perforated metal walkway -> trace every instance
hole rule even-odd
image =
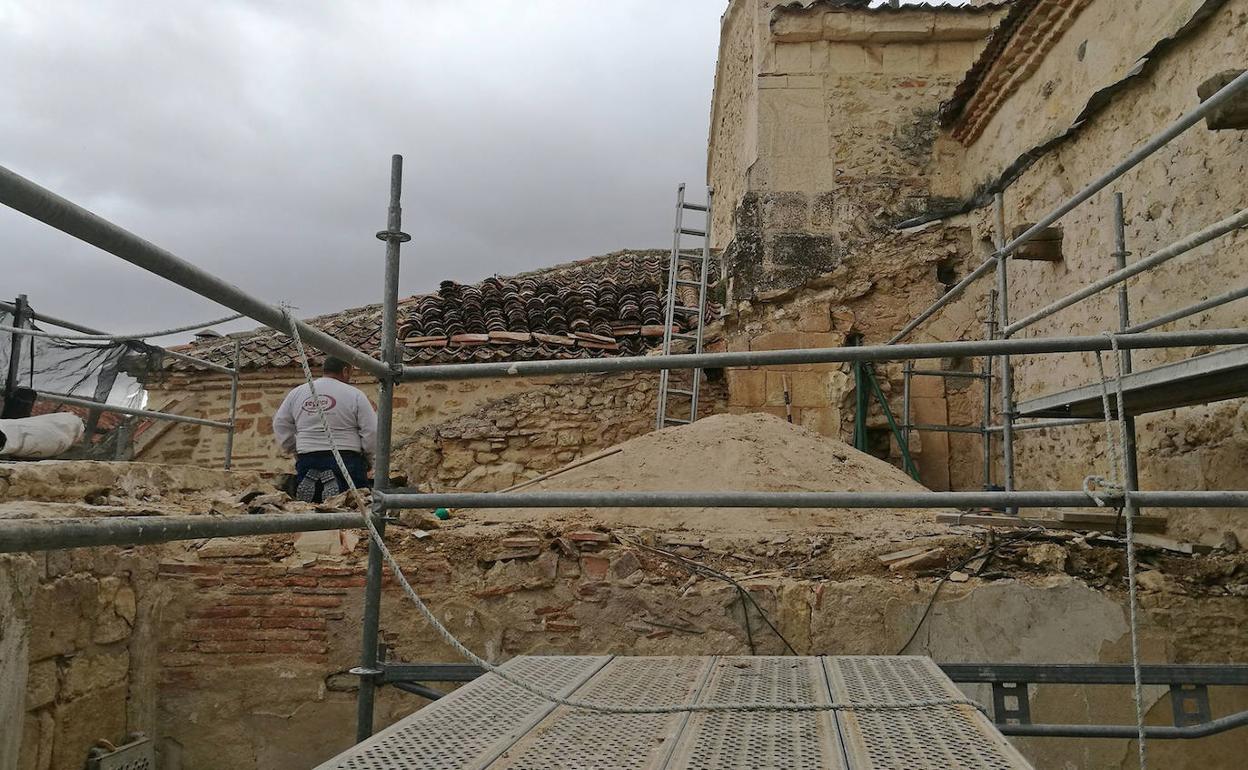
[[[929,707],[886,712],[714,713],[639,715],[603,715],[554,706],[489,673],[419,711],[320,767],[324,770],[443,770],[473,768],[541,770],[780,769],[801,770],[959,768],[1011,769],[1031,767],[982,714],[966,705]],[[876,703],[963,696],[931,660],[924,657],[607,657],[519,657],[505,664],[517,676],[578,700],[633,706],[660,706],[693,702]]]

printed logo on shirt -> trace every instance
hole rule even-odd
[[[318,395],[322,410],[328,412],[333,410],[336,405],[336,399],[329,395]],[[312,398],[308,398],[300,408],[304,413],[315,414],[318,412],[316,403]]]

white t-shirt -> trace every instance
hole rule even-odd
[[[329,377],[321,377],[315,381],[315,388],[321,402],[336,445],[339,450],[361,452],[371,458],[375,453],[376,433],[376,413],[364,393],[350,385]],[[331,449],[307,383],[295,388],[287,395],[273,419],[274,434],[283,450],[289,453],[306,453]]]

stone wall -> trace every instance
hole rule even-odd
[[[850,260],[796,289],[767,292],[739,304],[728,323],[728,350],[766,350],[882,343],[911,316],[935,300],[948,282],[972,261],[969,229],[932,228],[912,233],[894,233],[858,250]],[[784,418],[791,411],[794,422],[831,437],[852,442],[854,414],[854,382],[849,365],[825,364],[727,370],[729,412],[763,411]],[[963,462],[981,450],[978,437],[933,433],[912,433],[909,447],[925,485],[933,489],[968,488],[983,482],[979,465]],[[941,425],[951,420],[979,423],[982,391],[967,380],[914,377],[912,389],[912,422]],[[921,338],[973,338],[983,327],[982,312],[968,306],[942,316]],[[901,452],[874,397],[867,425],[874,453],[900,464]],[[900,364],[880,364],[874,368],[897,422],[902,422],[902,370]],[[926,362],[926,368],[968,368],[967,361]],[[791,408],[785,409],[785,385],[790,391]]]
[[[947,156],[960,156],[961,148],[937,144],[936,110],[973,61],[999,12],[922,11],[873,12],[822,5],[777,10],[775,1],[738,0],[725,13],[713,106],[708,178],[718,192],[712,242],[724,249],[731,282],[729,350],[767,350],[795,346],[882,343],[965,272],[973,254],[969,228],[897,234],[895,222],[945,203],[933,192],[933,180]],[[768,411],[846,441],[853,433],[853,385],[847,366],[729,371],[730,408],[735,411]],[[914,433],[910,444],[926,484],[936,489],[982,484],[982,472],[962,458],[980,454],[978,437]],[[979,413],[968,406],[979,395],[966,381],[915,380],[915,422],[930,423]],[[874,399],[869,426],[877,454],[900,461],[900,452]],[[973,308],[947,320],[942,333],[981,336],[983,309]],[[877,367],[895,414],[901,413],[900,368]],[[786,381],[793,404],[784,407]]]
[[[989,29],[992,14],[912,11],[885,14],[823,6],[775,11],[772,0],[738,0],[727,11],[713,107],[708,179],[718,192],[713,244],[725,248],[734,298],[747,298],[759,292],[795,287],[835,268],[840,262],[888,229],[890,223],[931,207],[928,169],[933,160],[935,110],[970,64]],[[746,35],[742,27],[753,17],[753,35]]]
[[[1024,152],[1052,140],[1066,130],[1097,91],[1122,82],[1077,130],[1040,156],[1004,193],[1008,231],[1035,221],[1199,102],[1195,86],[1221,71],[1244,66],[1243,52],[1248,44],[1248,1],[1230,0],[1224,3],[1094,0],[1027,66],[1013,61],[1022,82],[993,85],[1001,91],[995,112],[978,115],[983,130],[966,149],[966,161],[941,177],[952,184],[944,193],[963,196],[998,176]],[[1114,270],[1112,192],[1124,193],[1129,261],[1137,260],[1248,205],[1243,179],[1248,170],[1248,131],[1210,130],[1202,121],[1061,221],[1063,261],[1055,263],[1010,261],[1010,314],[1015,320]],[[1242,489],[1248,453],[1248,406],[1241,400],[1155,413],[1138,420],[1140,482],[1145,489]],[[1241,285],[1248,268],[1248,234],[1241,231],[1216,240],[1129,282],[1131,318],[1141,322]],[[1108,468],[1102,428],[1076,428],[1019,434],[1017,463],[1019,487],[1078,489],[1085,475]],[[1018,401],[1096,381],[1094,356],[1072,354],[1015,358]],[[1101,333],[1118,328],[1117,295],[1111,289],[1025,329],[1023,337]],[[1170,512],[1172,533],[1217,543],[1226,529],[1248,538],[1243,511],[1174,511]],[[1248,313],[1240,302],[1163,326],[1159,330],[1244,327]],[[1136,370],[1202,353],[1206,349],[1140,350],[1133,356]],[[991,233],[987,208],[964,217],[980,240]],[[1186,24],[1188,33],[1137,67],[1139,59]],[[1218,7],[1202,21],[1189,24],[1196,10]],[[1129,17],[1139,23],[1119,24],[1115,20]]]
[[[140,588],[154,575],[153,563],[143,551],[102,548],[41,553],[31,556],[0,556],[0,699],[0,716],[7,727],[0,731],[0,766],[25,770],[82,770],[90,747],[102,739],[121,745],[132,731],[154,732],[156,697],[149,689],[155,669],[150,647],[151,604]]]
[[[1001,546],[989,572],[947,585],[911,643],[938,577],[886,569],[876,556],[920,544],[943,551],[954,564],[982,547],[976,539],[917,518],[905,532],[865,536],[758,521],[759,535],[663,530],[654,516],[640,516],[640,526],[605,527],[590,521],[545,520],[521,524],[495,523],[475,512],[460,512],[448,522],[421,521],[419,534],[402,520],[388,529],[388,540],[411,581],[437,614],[470,648],[497,662],[519,654],[748,654],[785,654],[785,644],[752,614],[748,632],[738,590],[633,544],[637,539],[739,577],[775,626],[800,654],[929,654],[939,661],[1124,662],[1129,654],[1120,551],[1070,536]],[[140,729],[156,740],[162,770],[288,770],[316,766],[353,741],[356,679],[346,672],[358,662],[365,547],[346,532],[193,541],[132,549],[77,550],[0,559],[0,715],[13,729],[0,731],[0,757],[19,768],[77,770],[96,739],[118,740]],[[1216,662],[1245,656],[1244,554],[1185,557],[1145,553],[1141,621],[1145,656],[1151,662]],[[82,498],[107,478],[113,492],[89,508],[97,514],[187,512],[258,485],[255,474],[82,463],[31,464],[0,487],[0,514],[83,515]],[[389,580],[383,589],[382,638],[397,661],[458,661]],[[1113,721],[1130,724],[1129,700],[1121,688],[1042,688],[1032,709],[1039,718],[1061,722]],[[1037,740],[1020,744],[1037,766],[1129,767],[1130,742]],[[1166,768],[1225,766],[1243,742],[1235,732],[1199,742],[1155,742],[1153,760]],[[376,712],[379,729],[421,706],[425,701],[384,687]],[[1211,690],[1215,714],[1248,708],[1242,691]],[[1166,720],[1170,708],[1163,691],[1149,688],[1150,721]]]
[[[533,424],[548,422],[541,414],[552,408],[544,400],[568,378],[508,378],[495,380],[473,380],[401,384],[395,392],[393,432],[396,443],[412,438],[423,430],[473,413],[488,404],[530,391],[542,394],[541,398],[524,402],[538,411]],[[288,391],[304,381],[301,373],[294,369],[244,372],[239,390],[238,419],[233,452],[234,468],[289,472],[294,461],[281,453],[272,435],[272,418]],[[145,462],[222,467],[226,433],[220,429],[172,423],[157,423],[146,428],[136,439],[134,458]],[[151,388],[152,407],[226,421],[229,415],[229,380],[213,374],[179,375]],[[612,408],[634,405],[638,412],[627,414],[627,425],[641,426],[655,417],[652,387],[631,399],[621,393],[634,382],[649,383],[645,378],[624,377],[619,388],[603,377],[595,386],[613,394]],[[559,404],[565,419],[588,424],[600,404],[588,404],[593,395],[580,386],[575,392],[588,395],[582,407],[576,399]],[[354,384],[363,390],[376,405],[376,380],[359,376]],[[597,446],[603,436],[625,435],[614,428],[604,427],[602,435],[589,440],[586,446]],[[412,476],[413,483],[424,480],[425,476]]]
[[[651,431],[655,426],[658,372],[570,377],[490,402],[468,415],[412,431],[397,426],[393,467],[428,490],[457,489],[491,491],[508,487],[587,455]],[[700,392],[699,413],[704,416],[724,409],[727,390],[717,372],[712,379],[704,379]],[[687,414],[687,400],[671,397],[673,417]]]

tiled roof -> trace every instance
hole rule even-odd
[[[445,280],[436,293],[413,296],[400,301],[398,335],[408,364],[640,355],[661,342],[669,254],[662,251],[625,251],[508,277],[492,277],[471,286]],[[198,341],[178,349],[213,362],[231,365],[234,342],[239,341],[241,369],[283,368],[297,365],[293,343],[284,335],[263,327],[254,331]],[[306,320],[309,324],[375,357],[380,349],[381,305],[370,305]],[[695,327],[696,321],[687,314],[678,314],[675,325],[680,331]],[[696,302],[695,287],[682,288],[681,305]],[[182,370],[195,368],[182,361],[171,361],[172,368]],[[708,307],[708,320],[718,315],[718,307]]]
[[[1022,85],[1091,0],[1015,0],[989,38],[987,44],[949,98],[940,106],[939,119],[942,127],[949,129],[955,138],[967,146],[975,141],[1001,104]]]

